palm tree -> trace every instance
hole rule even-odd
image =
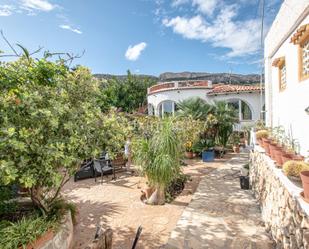
[[[197,97],[194,97],[181,101],[178,105],[179,110],[177,112],[178,116],[182,117],[186,117],[190,116],[194,118],[195,119],[205,120],[206,119],[208,114],[212,111],[212,106],[208,104],[202,99]]]
[[[179,175],[180,169],[180,162],[182,151],[180,137],[174,126],[174,118],[166,118],[161,121],[152,137],[148,139],[142,138],[135,143],[135,148],[133,148],[133,158],[136,164],[140,166],[143,172],[148,179],[150,187],[154,190],[147,202],[147,204],[158,205],[163,205],[165,202],[165,188]]]
[[[234,108],[223,101],[219,101],[214,103],[214,115],[215,115],[218,122],[217,121],[216,129],[216,133],[217,143],[224,147],[226,147],[229,138],[233,131],[233,126],[234,124],[237,120],[236,115],[237,117],[236,112]]]

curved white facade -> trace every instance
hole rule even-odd
[[[179,81],[180,82],[162,83],[148,89],[148,101],[149,109],[153,108],[154,115],[160,116],[160,109],[163,103],[167,101],[171,101],[174,103],[172,107],[169,103],[166,107],[168,109],[172,108],[172,112],[174,112],[178,103],[189,98],[198,97],[204,100],[211,105],[216,101],[224,101],[237,103],[238,102],[240,106],[239,110],[239,120],[242,125],[251,124],[260,119],[261,112],[264,105],[264,101],[263,97],[261,102],[260,92],[256,89],[250,90],[240,89],[244,87],[239,85],[240,91],[234,90],[239,86],[232,86],[231,91],[217,90],[217,86],[208,81],[193,81],[188,84],[182,84],[189,82]],[[246,107],[250,109],[251,113],[250,117],[246,119],[242,116],[241,109]],[[185,85],[184,87],[179,87],[180,84]],[[225,86],[220,85],[220,88],[225,88]],[[149,113],[152,113],[151,109]]]

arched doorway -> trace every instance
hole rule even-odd
[[[251,121],[252,119],[252,111],[249,105],[244,101],[240,99],[235,99],[227,101],[229,103],[227,104],[231,106],[237,111],[235,112],[239,115],[237,117],[239,121]]]
[[[173,116],[177,107],[176,103],[173,101],[167,100],[162,102],[161,102],[158,107],[158,112],[160,117]]]

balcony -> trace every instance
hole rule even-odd
[[[149,88],[148,89],[148,94],[151,94],[163,91],[171,90],[188,89],[197,88],[195,89],[206,88],[212,88],[212,82],[210,81],[201,80],[199,81],[195,81],[189,80],[191,81],[180,81],[166,82],[160,83]]]

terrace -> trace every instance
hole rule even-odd
[[[159,92],[171,90],[186,89],[211,89],[212,87],[212,83],[211,81],[199,80],[189,80],[187,81],[180,81],[166,82],[162,82],[155,85],[149,88],[148,89],[148,94],[153,94]]]

